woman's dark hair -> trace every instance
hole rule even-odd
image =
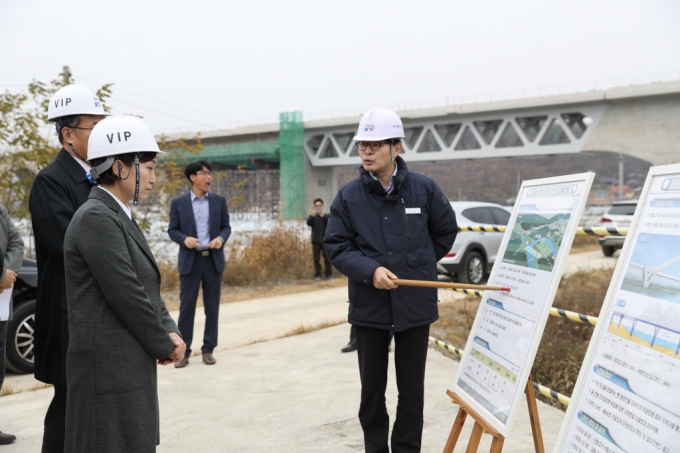
[[[316,204],[317,202],[321,202],[319,203],[324,204],[323,200],[320,198],[318,198],[314,200],[313,203],[314,204]]]
[[[212,171],[210,164],[204,160],[197,160],[189,163],[185,168],[185,174],[188,180],[191,182],[190,176],[195,175],[205,167],[210,171]]]
[[[109,185],[113,183],[118,179],[126,179],[129,175],[121,174],[122,178],[118,176],[117,164],[115,161],[111,168],[107,169],[104,173],[101,174],[97,182],[103,185]],[[126,153],[125,154],[114,156],[128,167],[132,167],[134,162],[134,153]],[[156,158],[157,153],[153,152],[142,152],[138,154],[140,163],[146,163]],[[107,160],[106,156],[101,158],[94,159],[90,162],[94,168]],[[132,168],[130,174],[135,170]]]

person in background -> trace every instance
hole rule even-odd
[[[450,249],[456,237],[458,228],[452,207],[435,182],[425,176],[410,172],[400,155],[404,130],[401,120],[394,111],[376,107],[362,117],[355,139],[361,160],[360,176],[341,188],[332,204],[324,245],[332,263],[339,271],[348,276],[349,310],[348,320],[355,328],[361,386],[361,401],[358,415],[364,434],[365,452],[370,453],[413,453],[421,451],[423,424],[425,367],[428,347],[429,325],[438,319],[437,292],[435,288],[399,287],[392,281],[398,278],[437,281],[437,263]],[[391,438],[391,450],[388,444],[389,422],[385,398],[388,364],[388,348],[391,330],[394,330],[396,379],[399,392],[396,415]]]
[[[226,198],[214,193],[209,193],[212,177],[210,164],[202,159],[187,164],[185,174],[191,185],[190,192],[172,200],[168,233],[171,239],[180,245],[179,250],[178,263],[180,278],[180,312],[178,325],[187,346],[185,358],[174,366],[181,369],[188,364],[193,336],[195,312],[199,289],[202,283],[204,308],[206,319],[202,350],[203,363],[210,365],[217,363],[212,353],[217,344],[219,307],[223,272],[225,267],[224,246],[231,233]]]
[[[24,245],[19,233],[14,226],[5,207],[0,204],[0,293],[7,291],[11,291],[17,276],[17,272],[20,268],[23,260],[24,250]],[[0,390],[2,389],[5,373],[5,365],[7,334],[7,321],[0,320]],[[0,432],[0,445],[9,444],[15,441],[16,437],[10,434]],[[10,320],[12,316],[12,304],[10,298],[9,315]]]
[[[88,178],[90,166],[87,162],[88,141],[92,128],[107,115],[97,96],[84,86],[68,85],[57,91],[51,98],[48,109],[48,120],[54,122],[62,148],[54,161],[39,172],[34,180],[29,200],[34,235],[38,275],[34,337],[35,379],[54,386],[54,396],[45,415],[42,453],[62,453],[64,449],[65,421],[67,390],[65,361],[69,342],[67,308],[64,271],[63,243],[66,230],[76,210],[87,201],[92,185]]]
[[[315,271],[314,279],[320,282],[322,273],[321,259],[323,255],[325,275],[327,280],[332,280],[332,269],[331,264],[323,248],[323,240],[325,235],[328,222],[328,217],[323,211],[324,204],[322,199],[318,198],[314,200],[314,207],[311,211],[305,223],[311,227],[311,239],[313,250],[313,259]]]
[[[354,325],[352,325],[350,331],[350,335],[348,344],[342,348],[341,347],[341,352],[346,353],[353,352],[357,350],[356,335],[356,330]]]

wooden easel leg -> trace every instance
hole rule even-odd
[[[527,398],[528,409],[535,449],[536,453],[545,453],[545,450],[543,442],[535,395],[533,387],[533,381],[531,373],[527,382],[525,393]]]
[[[449,395],[454,402],[460,406],[458,413],[447,442],[443,453],[452,453],[455,447],[463,427],[468,413],[475,421],[472,432],[466,449],[466,453],[477,453],[482,435],[485,431],[493,437],[490,453],[501,453],[504,442],[504,437],[493,427],[481,417],[472,409],[468,407],[464,401],[454,393],[447,389],[447,395]],[[539,439],[540,437],[540,428],[539,430]]]
[[[500,436],[494,436],[493,439],[490,451],[490,453],[501,453],[501,451],[503,447],[504,441],[504,437]]]
[[[453,453],[456,444],[465,422],[467,415],[464,409],[460,408],[459,409],[457,416],[455,420],[450,434],[444,449],[442,453]]]
[[[475,422],[471,435],[466,451],[466,453],[477,453],[478,449],[484,429],[482,425],[477,422]]]

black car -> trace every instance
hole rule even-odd
[[[37,264],[35,260],[24,259],[21,267],[17,274],[17,279],[13,288],[13,319],[9,321],[7,328],[6,361],[6,368],[17,373],[34,373],[34,327],[37,287],[38,276],[37,271]]]

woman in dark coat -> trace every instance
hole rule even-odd
[[[130,117],[112,117],[97,124],[91,134],[88,146],[88,160],[93,166],[90,174],[101,186],[93,188],[88,201],[76,212],[67,230],[64,246],[70,342],[67,357],[67,397],[65,453],[142,453],[155,452],[159,441],[159,414],[157,388],[156,363],[166,364],[178,361],[184,356],[185,347],[176,324],[170,316],[160,295],[160,274],[157,264],[141,231],[132,217],[127,203],[146,199],[155,181],[156,156],[161,153],[151,132],[141,119]]]

